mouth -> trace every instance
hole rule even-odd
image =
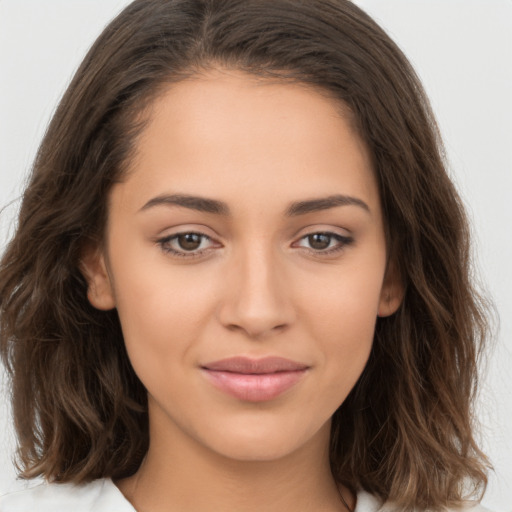
[[[255,402],[269,401],[279,396],[294,386],[301,380],[308,370],[310,366],[294,361],[279,357],[267,357],[260,359],[253,359],[245,357],[235,357],[217,361],[201,366],[202,372],[213,386],[227,394],[244,401]]]

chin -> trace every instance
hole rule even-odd
[[[240,439],[239,442],[234,442],[226,443],[225,440],[216,452],[220,455],[228,459],[241,462],[270,462],[285,458],[298,450],[300,443],[294,443],[286,442],[282,439],[270,440],[268,438],[265,440],[255,440],[249,441],[245,439]]]
[[[315,428],[313,426],[309,429],[305,426],[301,429],[297,429],[298,424],[293,425],[273,424],[264,425],[255,419],[252,425],[238,425],[239,428],[227,428],[219,430],[218,434],[214,439],[209,431],[209,442],[205,440],[212,450],[221,455],[232,460],[250,462],[266,462],[275,461],[291,455],[311,445],[324,444],[328,447],[330,431],[330,421],[325,424]]]

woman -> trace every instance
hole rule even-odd
[[[487,462],[472,438],[471,413],[477,359],[485,336],[485,317],[469,281],[467,225],[461,203],[445,172],[436,125],[418,80],[402,53],[367,15],[348,1],[136,0],[109,25],[88,54],[60,104],[42,144],[23,201],[17,231],[3,258],[0,270],[1,349],[13,382],[13,401],[22,477],[44,476],[50,483],[2,498],[0,510],[124,510],[151,511],[184,510],[432,510],[461,507],[467,497],[464,491],[485,489]]]

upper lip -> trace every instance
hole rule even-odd
[[[272,356],[257,359],[241,356],[224,359],[202,365],[202,368],[214,371],[221,371],[245,374],[263,374],[290,371],[296,371],[308,369],[310,366],[285,358]]]

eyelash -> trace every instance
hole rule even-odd
[[[157,243],[160,247],[164,253],[170,254],[177,257],[188,258],[193,258],[202,256],[210,248],[203,249],[198,251],[197,249],[194,251],[179,250],[173,249],[170,245],[173,241],[177,241],[181,237],[189,235],[193,235],[197,236],[201,238],[201,245],[203,241],[212,241],[211,237],[202,233],[191,231],[187,231],[171,235],[158,240],[157,239]]]
[[[178,257],[191,259],[203,256],[205,252],[209,251],[212,248],[207,248],[200,250],[194,250],[190,251],[173,249],[170,245],[173,241],[177,241],[181,237],[189,235],[194,235],[201,238],[201,243],[204,241],[211,241],[212,238],[202,233],[191,231],[178,233],[159,239],[156,241],[163,252]],[[316,235],[321,235],[329,237],[329,246],[333,239],[338,242],[336,246],[321,250],[301,247],[316,256],[328,256],[340,252],[355,241],[352,237],[343,236],[336,233],[325,231],[318,231],[302,236],[299,241],[305,240]]]
[[[305,240],[311,237],[319,235],[329,237],[329,247],[333,239],[338,242],[334,247],[326,248],[328,249],[319,250],[303,248],[311,252],[316,256],[325,256],[332,255],[338,253],[342,251],[348,246],[354,242],[354,238],[345,236],[336,233],[325,231],[316,232],[310,233],[300,238],[299,241]]]

